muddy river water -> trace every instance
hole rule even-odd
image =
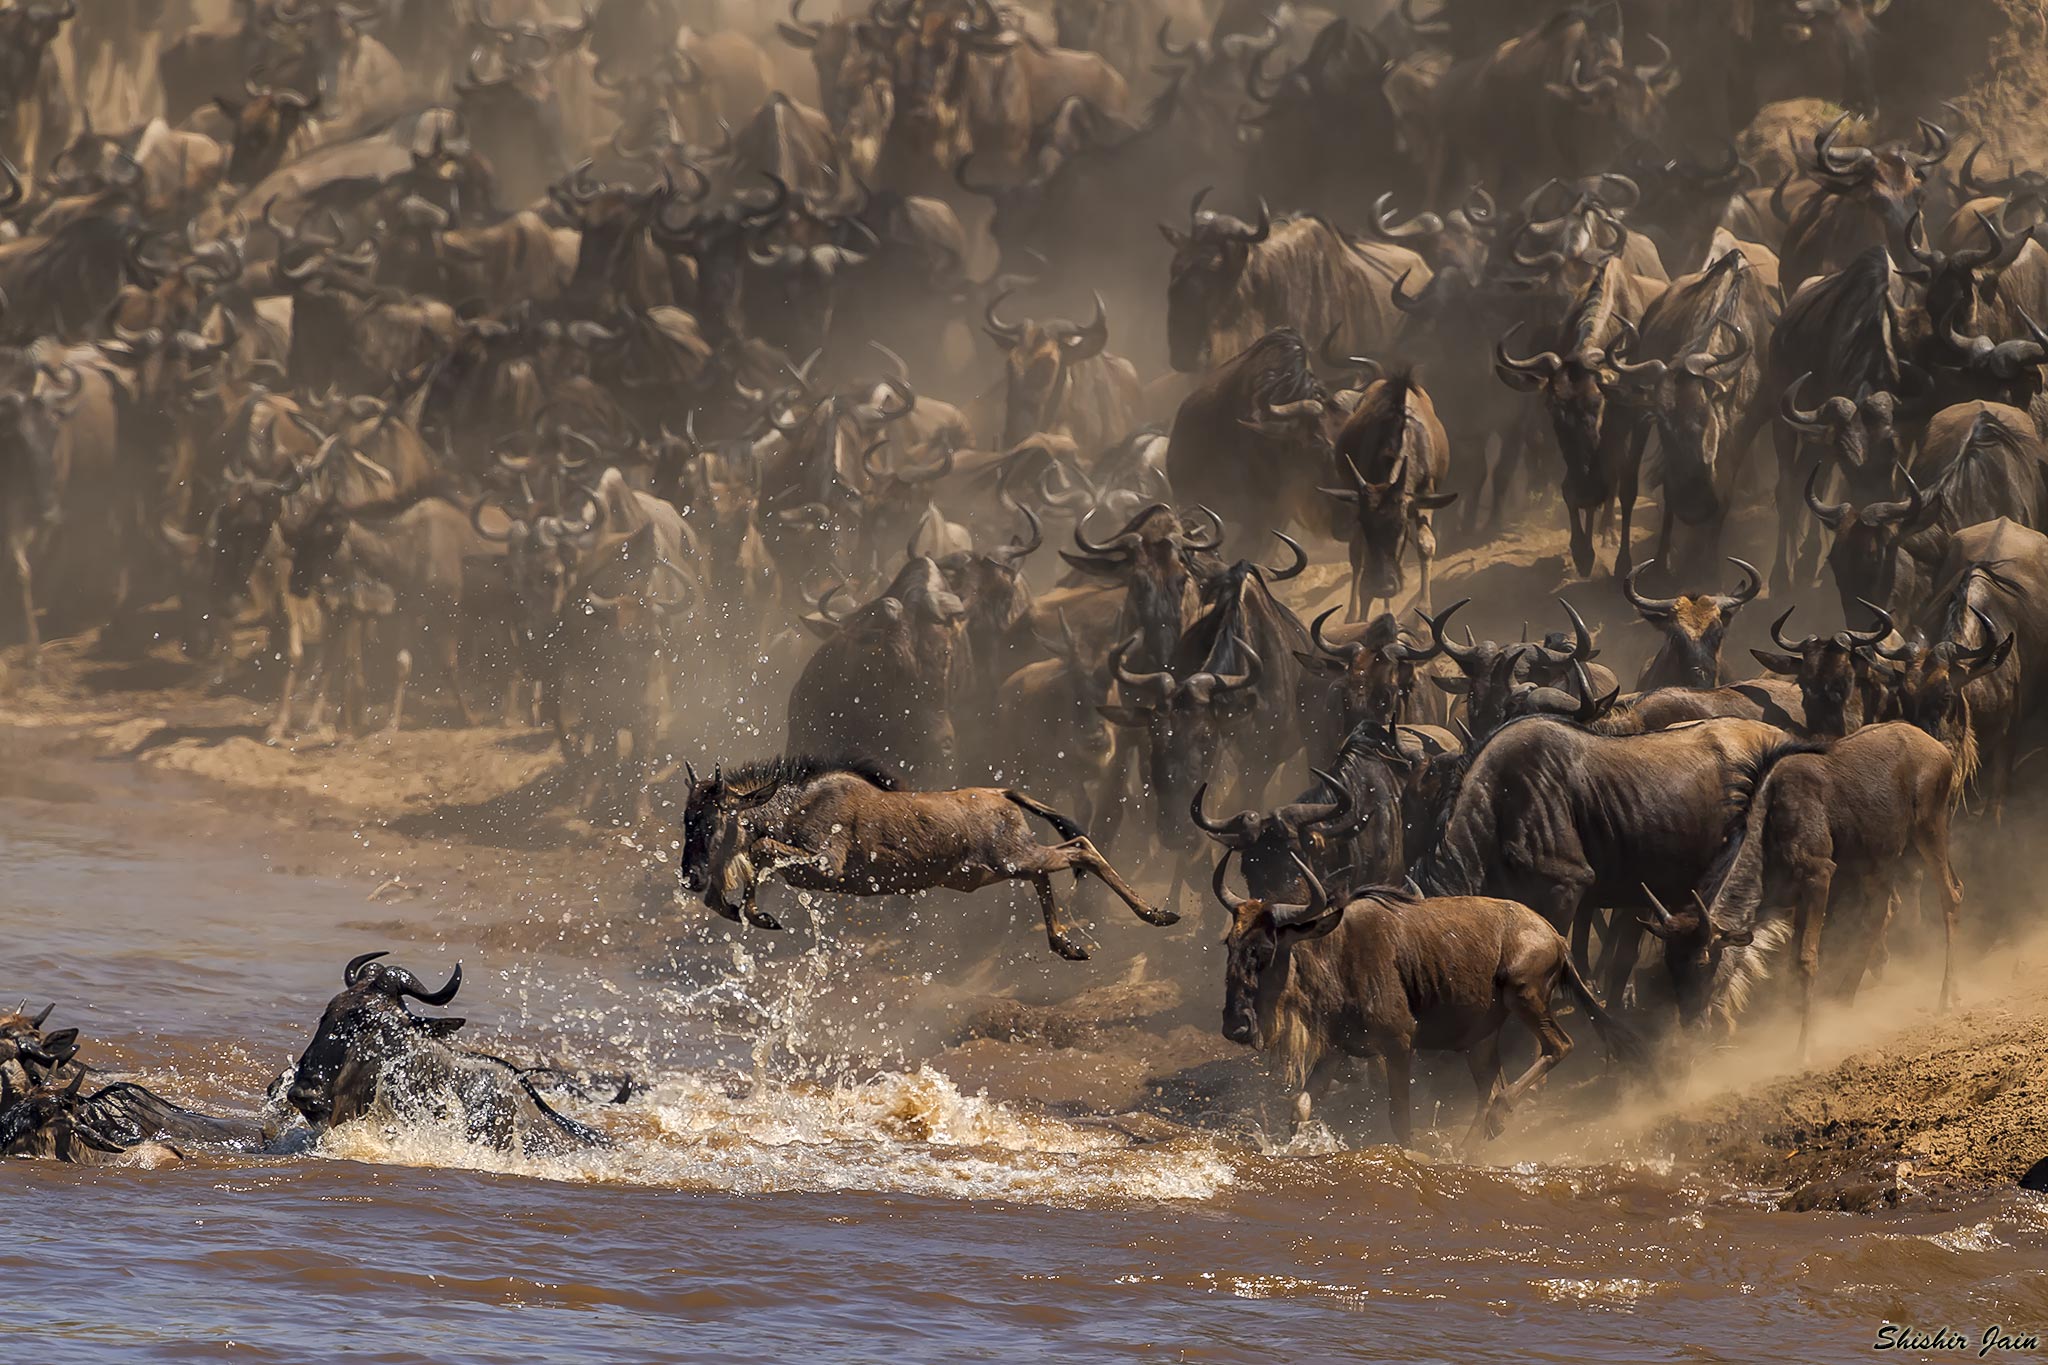
[[[731,1041],[705,991],[629,959],[523,957],[509,969],[467,949],[468,982],[456,1007],[479,1032],[594,1059],[636,1049],[652,1090],[602,1118],[619,1145],[588,1159],[527,1162],[477,1150],[435,1130],[357,1127],[298,1154],[205,1154],[166,1169],[81,1169],[17,1161],[0,1173],[0,1352],[13,1361],[358,1359],[375,1361],[960,1360],[1862,1361],[1886,1321],[1974,1333],[1994,1324],[2048,1332],[2048,1201],[2012,1191],[1875,1216],[1780,1214],[1766,1196],[1700,1184],[1662,1163],[1498,1169],[1428,1161],[1390,1149],[1271,1151],[1223,1135],[1141,1142],[1114,1126],[1029,1112],[976,1096],[931,1067],[842,1075],[763,1071],[736,1085]],[[276,870],[255,848],[195,844],[153,816],[163,791],[117,780],[85,789],[17,774],[0,804],[0,990],[59,1002],[61,1018],[149,1085],[202,1108],[253,1111],[266,1084],[301,1048],[347,957],[375,943],[363,885]],[[457,954],[416,946],[405,958],[436,980]],[[775,991],[760,968],[740,990]]]

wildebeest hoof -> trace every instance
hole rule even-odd
[[[1090,954],[1086,948],[1068,938],[1056,936],[1049,939],[1050,944],[1061,957],[1070,961],[1082,961],[1089,960]]]
[[[747,921],[757,927],[769,930],[779,931],[784,928],[777,919],[767,913],[751,908],[746,911]]]
[[[1174,925],[1180,922],[1182,917],[1179,912],[1169,909],[1161,908],[1140,912],[1140,917],[1149,924],[1162,927]]]

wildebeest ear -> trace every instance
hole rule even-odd
[[[1308,671],[1340,676],[1348,670],[1345,662],[1315,653],[1303,651],[1291,651],[1301,666]]]
[[[245,102],[224,96],[216,96],[213,102],[230,121],[239,121]]]
[[[1149,723],[1151,712],[1145,708],[1111,704],[1097,706],[1098,713],[1115,725],[1127,727],[1146,727]]]
[[[1455,696],[1467,695],[1470,690],[1470,680],[1462,676],[1448,676],[1432,673],[1427,675],[1432,683],[1445,693]]]
[[[1163,238],[1177,250],[1186,245],[1192,238],[1167,223],[1161,222],[1157,225]]]
[[[1752,649],[1751,654],[1766,670],[1776,673],[1788,675],[1796,675],[1801,671],[1802,661],[1796,656]]]
[[[1413,500],[1416,506],[1429,510],[1435,510],[1448,506],[1457,500],[1459,494],[1455,491],[1445,493],[1417,494]]]
[[[445,1038],[453,1035],[467,1023],[466,1018],[458,1017],[434,1017],[419,1019],[421,1024],[427,1032],[437,1037]]]

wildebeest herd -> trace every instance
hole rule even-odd
[[[15,662],[33,674],[44,637],[98,628],[103,651],[136,654],[165,632],[215,676],[268,688],[271,740],[450,722],[550,728],[593,818],[672,825],[681,887],[733,922],[780,928],[762,884],[865,897],[1030,882],[1056,953],[1085,958],[1052,877],[1088,874],[1157,926],[1207,879],[1229,916],[1224,1034],[1275,1053],[1309,1108],[1348,1057],[1379,1057],[1404,1141],[1411,1051],[1466,1053],[1485,1134],[1571,1047],[1549,1004],[1560,983],[1621,1060],[1734,1025],[1773,953],[1791,945],[1806,1047],[1824,932],[1845,994],[1884,956],[1887,923],[1939,903],[1947,1005],[1962,887],[1949,858],[1951,816],[1972,796],[2002,814],[2048,702],[2047,184],[1929,74],[1933,18],[1868,0],[1286,3],[1251,0],[874,0],[836,15],[728,13],[714,0],[237,0],[221,15],[180,0],[12,0],[0,10],[0,495]],[[431,1090],[490,1142],[597,1140],[542,1099],[536,1073],[459,1049],[403,1002],[446,1003],[400,967],[359,959],[280,1099],[317,1126]],[[1579,600],[1625,600],[1662,641],[1637,678],[1612,673],[1571,601],[1542,638],[1485,640],[1432,599],[1438,550],[1560,525]],[[73,1040],[4,1019],[0,1150],[63,1154],[133,1146],[170,1107],[132,1087],[85,1092]],[[1738,613],[1772,613],[1750,680],[1722,653]],[[1504,1086],[1498,1037],[1512,1014],[1541,1044],[1529,1074]],[[785,733],[784,758],[737,753],[716,714]],[[1762,514],[1769,568],[1731,557],[1730,531]],[[1630,521],[1656,492],[1654,549],[1637,556]],[[1153,905],[1104,853],[1171,888]],[[1789,605],[1828,582],[1840,610]]]

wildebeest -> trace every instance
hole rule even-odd
[[[1284,326],[1262,336],[1206,373],[1175,413],[1166,456],[1168,474],[1177,497],[1199,506],[1232,505],[1231,523],[1249,547],[1261,544],[1268,533],[1296,524],[1311,527],[1327,526],[1327,507],[1316,490],[1330,474],[1329,392],[1313,371],[1301,332]]]
[[[1636,690],[1645,693],[1668,687],[1707,689],[1718,687],[1721,681],[1721,652],[1726,633],[1737,612],[1762,590],[1762,575],[1744,560],[1730,559],[1745,579],[1734,593],[1685,595],[1664,599],[1646,597],[1637,590],[1637,578],[1656,561],[1650,560],[1633,567],[1623,582],[1625,596],[1641,617],[1660,632],[1664,641],[1636,679]]]
[[[1529,905],[1561,931],[1569,927],[1582,960],[1596,906],[1614,910],[1608,999],[1616,999],[1634,965],[1639,939],[1633,915],[1651,911],[1645,888],[1668,903],[1682,901],[1701,883],[1722,846],[1730,789],[1738,772],[1792,743],[1781,729],[1749,719],[1717,719],[1675,730],[1619,738],[1595,735],[1549,716],[1512,720],[1472,756],[1439,838],[1417,874],[1424,889],[1438,895],[1505,895]]]
[[[1279,1054],[1289,1084],[1299,1090],[1293,1115],[1297,1126],[1306,1121],[1348,1057],[1379,1057],[1386,1067],[1390,1124],[1397,1142],[1413,1146],[1408,1084],[1415,1050],[1455,1051],[1465,1054],[1477,1092],[1477,1111],[1465,1141],[1467,1148],[1504,1131],[1506,1115],[1574,1046],[1551,1012],[1550,998],[1560,982],[1593,1022],[1612,1056],[1635,1056],[1640,1046],[1591,994],[1561,935],[1532,910],[1515,902],[1474,896],[1420,897],[1393,887],[1375,887],[1334,903],[1307,864],[1294,860],[1309,893],[1303,904],[1240,897],[1227,886],[1228,851],[1214,871],[1214,894],[1231,911],[1223,1031],[1228,1039]],[[1498,1033],[1510,1013],[1535,1034],[1541,1053],[1521,1077],[1503,1089]]]
[[[426,1119],[455,1123],[470,1142],[531,1155],[551,1155],[608,1144],[601,1132],[555,1111],[540,1094],[528,1071],[495,1056],[456,1046],[449,1041],[466,1022],[463,1018],[415,1015],[406,1005],[408,998],[437,1008],[452,1001],[463,981],[459,963],[440,989],[428,991],[408,969],[380,961],[385,951],[354,957],[344,969],[343,990],[329,1001],[313,1035],[282,1087],[287,1102],[319,1133],[378,1112],[402,1119]]]
[[[1448,439],[1429,396],[1410,373],[1398,373],[1368,385],[1335,439],[1335,452],[1350,486],[1321,490],[1351,508],[1346,531],[1352,566],[1350,612],[1362,620],[1375,600],[1391,601],[1405,584],[1403,560],[1411,544],[1420,570],[1416,604],[1428,612],[1436,538],[1430,513],[1449,505],[1459,494],[1443,490],[1449,473]]]
[[[1051,879],[1059,871],[1100,878],[1142,921],[1160,926],[1176,923],[1178,914],[1152,908],[1131,889],[1074,822],[1025,793],[1000,787],[910,792],[888,769],[860,761],[830,762],[798,756],[748,766],[700,781],[690,769],[680,876],[685,889],[702,892],[705,905],[727,918],[777,930],[782,926],[754,904],[759,884],[771,875],[800,890],[865,896],[947,889],[972,892],[1005,881],[1029,880],[1038,895],[1050,947],[1067,960],[1087,960],[1089,953],[1064,924]],[[1043,818],[1063,840],[1049,847],[1034,838],[1026,816]]]
[[[1891,615],[1866,600],[1862,605],[1876,616],[1877,624],[1865,631],[1843,630],[1828,636],[1807,636],[1796,642],[1786,639],[1782,630],[1796,608],[1788,608],[1771,626],[1771,638],[1784,654],[1752,649],[1752,656],[1768,671],[1795,678],[1800,689],[1804,730],[1813,737],[1839,738],[1872,719],[1870,672],[1873,648],[1893,632]]]
[[[1630,533],[1643,450],[1650,430],[1642,414],[1612,401],[1609,392],[1623,380],[1616,364],[1628,330],[1663,286],[1627,271],[1618,257],[1609,257],[1587,278],[1558,329],[1556,346],[1523,358],[1512,357],[1506,348],[1523,326],[1517,322],[1494,345],[1494,370],[1505,384],[1526,391],[1540,391],[1565,467],[1562,490],[1568,517],[1572,563],[1582,577],[1591,575],[1594,565],[1593,524],[1595,513],[1612,502],[1618,505],[1620,523],[1615,575],[1625,578],[1632,560]]]
[[[1070,434],[1085,459],[1091,459],[1130,432],[1138,407],[1140,388],[1136,368],[1125,358],[1104,352],[1109,338],[1108,317],[1099,293],[1094,296],[1094,316],[1085,326],[1063,319],[1003,321],[997,312],[1008,291],[999,291],[984,310],[984,328],[1004,352],[1005,374],[1004,413],[1000,446],[1006,450],[1037,433]]]
[[[1819,751],[1780,756],[1752,786],[1747,810],[1731,836],[1710,906],[1696,901],[1678,913],[1656,905],[1645,926],[1664,941],[1668,962],[1685,966],[1680,1007],[1694,1013],[1705,1006],[1697,976],[1713,938],[1754,926],[1767,911],[1789,903],[1801,993],[1800,1058],[1808,1057],[1813,995],[1825,925],[1832,921],[1843,963],[1840,994],[1852,999],[1874,948],[1882,943],[1908,860],[1933,879],[1944,906],[1944,964],[1939,1003],[1944,1011],[1954,1003],[1954,936],[1963,890],[1949,862],[1949,824],[1962,790],[1955,764],[1939,742],[1908,724],[1886,723],[1865,728]]]
[[[1386,352],[1401,330],[1403,317],[1392,301],[1394,283],[1412,277],[1414,289],[1427,284],[1431,270],[1418,254],[1393,243],[1354,240],[1320,217],[1308,216],[1276,220],[1262,202],[1256,224],[1202,206],[1206,189],[1191,202],[1189,231],[1160,227],[1175,251],[1168,289],[1167,324],[1172,366],[1190,374],[1229,360],[1277,327],[1291,327],[1305,335],[1328,338],[1347,353],[1374,355]]]
[[[952,772],[957,751],[952,712],[965,609],[931,559],[922,556],[909,560],[882,594],[845,619],[806,665],[791,690],[789,700],[789,743],[793,752],[855,753],[874,758],[920,781],[944,781]]]

